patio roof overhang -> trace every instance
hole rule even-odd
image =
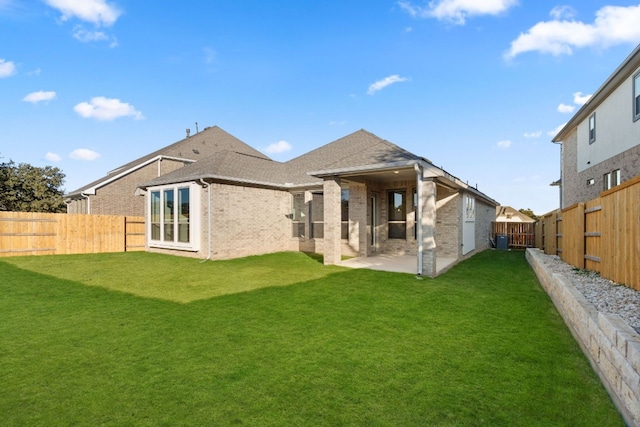
[[[319,178],[338,177],[357,182],[362,182],[369,180],[384,182],[417,180],[416,165],[422,169],[422,180],[434,180],[439,184],[455,190],[466,190],[496,206],[500,204],[472,186],[442,169],[423,159],[384,163],[352,167],[322,170],[318,171],[311,171],[306,174]]]

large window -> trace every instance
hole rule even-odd
[[[596,113],[594,112],[589,118],[589,142],[590,144],[595,142],[596,138]]]
[[[406,197],[406,191],[395,190],[388,193],[388,239],[406,239],[406,205],[405,201]]]
[[[192,250],[198,250],[197,240],[194,231],[194,221],[190,212],[199,212],[194,207],[195,198],[193,193],[197,192],[198,186],[191,184],[167,186],[150,190],[149,205],[149,227],[150,245],[158,247],[178,248]]]
[[[633,117],[634,121],[640,119],[640,72],[634,76],[633,81]]]

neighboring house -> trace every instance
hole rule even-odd
[[[562,144],[561,173],[561,181],[553,184],[560,185],[561,208],[596,198],[603,190],[607,190],[640,174],[640,44],[562,129],[554,138],[553,142]]]
[[[157,177],[176,170],[223,150],[231,150],[264,159],[269,159],[268,157],[216,126],[208,128],[196,134],[126,164],[110,172],[104,177],[65,195],[68,213],[143,216],[145,207],[144,199],[135,195],[138,185]]]
[[[513,208],[509,206],[496,206],[496,215],[495,222],[522,223],[535,223],[536,220]]]
[[[367,257],[379,253],[416,255],[417,273],[433,277],[436,273],[436,259],[442,257],[456,262],[476,252],[488,248],[497,202],[423,158],[407,151],[364,130],[360,130],[287,162],[277,162],[260,155],[228,149],[141,184],[146,199],[147,247],[153,251],[211,259],[225,259],[288,250],[324,253],[324,264],[339,264],[343,255]]]

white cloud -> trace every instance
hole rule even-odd
[[[376,92],[390,85],[395,83],[407,81],[409,79],[401,76],[397,75],[392,75],[385,78],[377,81],[369,86],[367,93],[368,95],[372,95]]]
[[[588,102],[592,95],[591,94],[585,95],[581,92],[576,92],[572,94],[574,98],[574,103],[577,105],[583,105],[587,102]]]
[[[73,28],[73,37],[79,41],[84,43],[104,41],[110,41],[109,47],[116,47],[118,44],[116,38],[102,31],[95,30],[93,31],[84,29],[82,26],[78,25]]]
[[[446,0],[430,1],[427,6],[419,6],[413,5],[409,0],[402,0],[397,3],[402,9],[413,17],[430,18],[434,18],[451,22],[458,25],[464,25],[467,18],[482,15],[497,15],[506,11],[517,4],[518,0]]]
[[[275,154],[285,152],[291,150],[292,146],[286,141],[282,140],[275,143],[270,144],[265,150],[266,153],[271,154]]]
[[[57,162],[61,161],[61,158],[58,154],[50,152],[47,152],[45,156],[45,159],[48,161],[53,162]]]
[[[605,6],[598,10],[593,24],[589,24],[573,20],[562,20],[556,19],[549,21],[537,23],[526,32],[521,34],[516,40],[512,41],[509,50],[504,54],[505,59],[514,59],[517,55],[527,52],[535,51],[554,55],[572,54],[574,49],[592,46],[604,48],[623,43],[631,43],[636,44],[640,38],[640,5],[626,7],[612,6]]]
[[[558,112],[563,113],[571,113],[575,110],[575,106],[561,103],[561,104],[558,105],[557,110]]]
[[[566,122],[558,126],[554,129],[548,132],[547,131],[547,135],[551,137],[555,137],[564,127],[564,126],[568,123]]]
[[[62,15],[61,20],[66,21],[74,17],[83,21],[92,23],[98,26],[109,26],[113,25],[121,14],[121,12],[117,6],[109,3],[104,0],[44,0],[48,5],[58,10]]]
[[[7,61],[3,59],[0,59],[0,78],[3,78],[11,76],[16,73],[16,68],[15,64],[11,61]]]
[[[498,148],[507,149],[511,146],[512,142],[509,140],[502,140],[504,141],[500,141],[496,144]]]
[[[337,126],[346,124],[346,121],[331,121],[330,120],[329,125],[333,126]]]
[[[536,131],[534,132],[526,133],[523,135],[524,137],[529,139],[532,138],[538,138],[542,135],[542,131]]]
[[[41,73],[41,69],[39,68],[37,68],[32,71],[28,72],[27,75],[32,76],[39,76]]]
[[[33,92],[25,96],[22,100],[26,102],[30,102],[34,104],[41,102],[47,102],[56,98],[56,92],[52,91],[40,91],[36,92]]]
[[[118,99],[111,99],[103,97],[93,97],[89,103],[85,102],[79,103],[74,107],[74,111],[81,116],[85,118],[93,118],[106,121],[113,120],[120,117],[132,116],[136,120],[145,119],[141,112],[135,109],[135,107],[127,103],[123,103]]]
[[[553,8],[550,12],[550,16],[555,20],[565,19],[569,19],[574,17],[576,13],[575,9],[570,6],[564,5],[560,5],[562,6],[557,6]]]
[[[92,150],[84,148],[73,150],[69,155],[70,158],[76,160],[92,161],[100,157],[100,154]]]

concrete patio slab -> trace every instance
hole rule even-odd
[[[417,274],[417,259],[416,255],[394,255],[380,254],[368,257],[357,257],[341,261],[339,265],[351,268],[363,268],[382,271],[397,272],[413,274]],[[447,270],[456,263],[456,258],[447,258],[439,257],[436,261],[436,265],[437,275]]]

